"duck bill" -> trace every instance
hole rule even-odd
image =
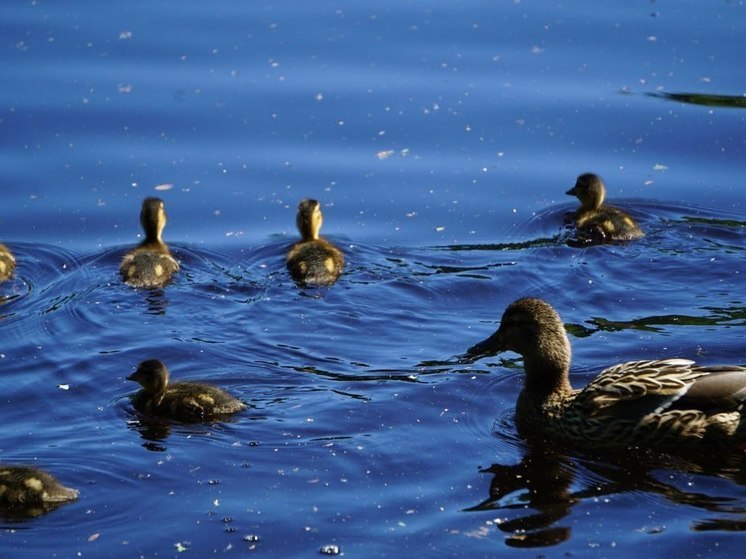
[[[135,381],[135,382],[139,382],[139,379],[137,375],[137,372],[135,372],[126,377],[126,380]]]
[[[576,186],[573,186],[572,188],[567,191],[566,190],[566,195],[574,196],[578,195],[577,194]]]
[[[506,349],[503,345],[501,333],[498,331],[486,339],[474,345],[467,350],[467,355],[473,357],[477,356],[478,357],[496,354]]]
[[[44,492],[42,499],[45,503],[64,503],[68,501],[73,501],[78,498],[79,491],[76,489],[72,489],[60,484],[55,484],[55,486]]]
[[[79,492],[78,490],[69,488],[61,485],[56,487],[53,492],[45,495],[44,500],[46,502],[52,503],[59,502],[64,502],[74,500],[78,498]]]

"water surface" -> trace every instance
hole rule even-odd
[[[520,362],[513,353],[464,365],[457,356],[494,330],[506,304],[523,295],[541,295],[558,309],[570,331],[574,354],[573,382],[579,387],[605,367],[629,359],[684,357],[711,364],[744,362],[746,222],[741,185],[746,157],[741,75],[745,13],[743,2],[611,5],[459,2],[435,8],[424,2],[366,4],[193,2],[75,3],[15,2],[3,4],[0,103],[2,205],[0,238],[18,257],[17,275],[0,286],[2,461],[38,464],[81,492],[80,499],[38,519],[2,522],[0,536],[3,557],[245,556],[249,549],[268,556],[309,557],[334,544],[347,556],[481,557],[596,553],[607,558],[642,553],[729,557],[741,552],[746,499],[739,455],[708,461],[654,456],[637,462],[532,448],[516,436],[512,412],[521,384]],[[160,357],[178,378],[208,380],[239,396],[250,408],[231,422],[202,425],[152,424],[133,413],[128,398],[138,387],[124,379],[142,359]],[[576,203],[563,193],[587,170],[605,177],[611,201],[638,217],[647,237],[631,245],[569,246],[563,217]],[[284,254],[296,237],[294,218],[299,198],[321,199],[327,237],[342,248],[348,261],[345,276],[330,289],[299,289],[284,270]],[[165,237],[183,267],[173,284],[162,290],[137,291],[121,284],[117,270],[123,252],[138,242],[140,200],[153,194],[163,198],[170,218]]]

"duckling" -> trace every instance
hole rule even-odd
[[[134,373],[126,378],[140,383],[143,387],[132,399],[134,408],[142,413],[169,418],[185,422],[196,422],[214,419],[246,409],[246,405],[220,388],[205,383],[193,382],[183,382],[169,383],[169,370],[160,360],[152,359],[141,362]]]
[[[63,486],[50,474],[37,468],[26,466],[16,466],[0,464],[0,505],[12,507],[16,506],[20,507],[48,503],[59,503],[77,499],[79,491]]]
[[[338,248],[319,236],[319,231],[322,225],[323,219],[319,201],[311,199],[300,200],[297,213],[296,222],[302,240],[293,244],[287,255],[286,262],[289,271],[295,281],[302,285],[329,286],[336,282],[340,275],[344,266],[344,256]]]
[[[141,244],[124,256],[120,268],[120,272],[125,282],[135,287],[150,288],[162,287],[167,284],[179,269],[179,264],[172,256],[167,246],[162,240],[161,236],[167,220],[164,204],[160,198],[148,197],[143,202],[140,217],[141,224],[145,234],[145,238]]]
[[[641,238],[644,234],[634,219],[622,210],[603,204],[606,192],[605,185],[599,176],[591,173],[587,173],[579,176],[574,187],[567,191],[566,195],[574,195],[580,200],[581,206],[574,215],[575,225],[580,234],[594,242],[617,241],[626,241]]]
[[[10,278],[14,272],[16,263],[14,257],[8,248],[4,245],[0,243],[0,282],[4,281]]]
[[[621,449],[633,447],[693,448],[703,444],[725,446],[746,442],[746,366],[698,366],[692,361],[684,359],[627,362],[606,369],[583,389],[574,389],[569,382],[571,348],[564,326],[557,312],[547,302],[533,298],[522,298],[512,303],[503,314],[499,328],[492,336],[470,348],[466,353],[473,359],[503,351],[512,351],[524,356],[525,384],[516,404],[516,421],[520,434],[527,436],[542,434],[544,439],[573,444],[591,449]]]

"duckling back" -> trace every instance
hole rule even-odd
[[[579,210],[575,217],[575,225],[581,236],[587,237],[592,241],[600,242],[609,241],[628,241],[641,238],[645,235],[633,218],[621,210],[603,204],[599,209]]]
[[[4,245],[0,243],[0,282],[7,280],[12,276],[16,266],[15,259],[9,249]]]
[[[179,269],[179,264],[171,255],[164,243],[152,245],[141,246],[125,255],[120,266],[120,272],[124,281],[133,287],[148,288],[162,287],[171,281],[172,277]]]
[[[287,266],[294,280],[302,285],[323,286],[331,285],[337,281],[344,266],[344,257],[340,250],[324,239],[319,238],[294,244],[287,255]]]

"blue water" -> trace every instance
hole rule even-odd
[[[744,363],[746,220],[742,183],[746,164],[743,58],[744,2],[535,3],[462,1],[436,7],[424,2],[85,2],[62,3],[12,1],[0,5],[0,185],[0,238],[18,257],[17,274],[0,287],[1,461],[36,464],[81,491],[79,500],[34,520],[0,522],[1,557],[98,557],[247,556],[309,557],[334,544],[348,557],[584,555],[623,558],[635,553],[730,557],[741,553],[746,522],[746,486],[738,456],[706,463],[662,460],[637,465],[529,448],[515,433],[512,412],[523,374],[512,353],[463,366],[456,357],[494,330],[505,306],[522,295],[539,295],[554,304],[569,327],[574,354],[573,383],[579,387],[606,366],[625,360],[677,356],[709,363]],[[246,401],[251,408],[230,423],[146,426],[128,403],[137,386],[124,379],[145,358],[162,358],[177,378],[210,380]],[[611,201],[636,216],[648,235],[632,245],[568,247],[562,217],[577,204],[563,193],[587,170],[604,176]],[[331,289],[299,290],[284,270],[284,254],[295,238],[295,205],[304,196],[322,200],[325,235],[344,250],[348,262],[344,277]],[[163,197],[170,218],[164,236],[182,265],[175,282],[162,291],[142,292],[122,285],[117,270],[122,253],[140,240],[139,203],[150,194]],[[727,95],[712,106],[669,94]]]

